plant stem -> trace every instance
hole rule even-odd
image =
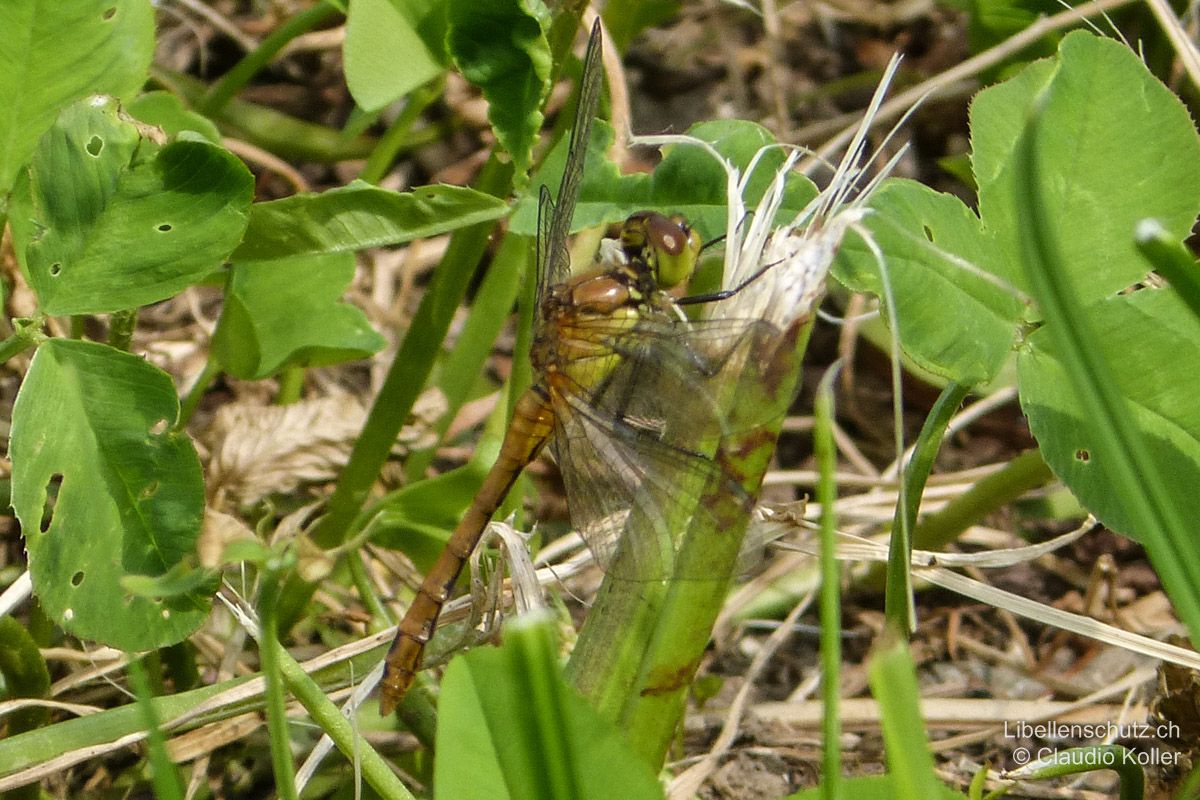
[[[181,410],[177,428],[181,430],[186,426],[204,394],[220,372],[220,369],[214,361],[210,359],[181,402]]]
[[[127,666],[130,685],[135,695],[137,704],[143,716],[143,724],[146,730],[152,781],[155,796],[161,800],[181,800],[184,796],[184,787],[177,769],[170,759],[166,747],[166,739],[152,701],[153,695],[145,667],[139,658],[131,656]]]
[[[261,631],[259,640],[261,668],[265,679],[266,718],[272,765],[277,793],[282,800],[300,800],[295,785],[295,766],[291,750],[286,709],[286,696],[281,672],[280,653],[284,651],[278,640],[278,603],[280,578],[276,570],[266,569],[260,582],[259,608]]]
[[[278,376],[278,383],[279,389],[276,397],[275,404],[281,406],[293,404],[301,398],[303,387],[305,371],[302,367],[286,367]]]
[[[197,106],[206,116],[215,116],[243,86],[262,70],[283,47],[298,36],[312,29],[337,12],[335,8],[323,2],[318,3],[292,17],[278,27],[260,43],[259,47],[249,53],[218,81]]]
[[[369,743],[359,735],[338,708],[277,640],[269,640],[264,637],[260,645],[264,650],[273,649],[284,682],[293,695],[309,713],[313,719],[332,740],[347,759],[359,762],[365,781],[382,797],[400,800],[413,800],[413,796],[398,778],[387,763]]]
[[[837,452],[833,436],[834,400],[832,386],[837,367],[828,370],[819,385],[815,400],[814,452],[820,475],[816,488],[816,498],[821,508],[820,531],[820,563],[821,583],[819,609],[821,631],[820,648],[822,707],[822,771],[821,790],[823,798],[838,798],[841,778],[839,697],[841,656],[840,571],[836,556],[837,539],[835,505],[837,494],[836,472]]]

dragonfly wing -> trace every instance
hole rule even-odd
[[[598,19],[592,30],[584,60],[581,84],[574,123],[569,137],[567,158],[557,197],[557,205],[551,201],[547,190],[543,187],[539,205],[539,296],[548,287],[565,281],[570,275],[567,241],[581,185],[590,133],[596,113],[603,81],[601,31]],[[543,231],[543,222],[547,223]]]
[[[691,323],[665,315],[650,315],[633,328],[597,320],[587,322],[586,336],[593,342],[602,341],[618,358],[605,374],[586,376],[555,399],[559,407],[556,452],[566,485],[573,521],[601,563],[612,566],[619,548],[634,553],[621,555],[620,564],[634,564],[637,575],[621,574],[625,578],[659,579],[669,577],[704,578],[709,576],[677,574],[674,559],[680,536],[692,518],[710,513],[701,500],[715,491],[728,492],[748,504],[750,499],[739,477],[712,460],[722,437],[747,427],[755,427],[782,415],[786,401],[761,410],[732,409],[750,395],[749,386],[761,397],[767,378],[761,355],[779,332],[767,323],[725,320],[704,324]]]
[[[663,440],[686,450],[696,450],[705,440],[757,427],[781,417],[792,398],[774,376],[781,368],[779,347],[788,346],[776,327],[764,321],[732,319],[685,321],[663,314],[644,315],[633,329],[598,320],[587,324],[586,338],[603,341],[605,348],[620,358],[603,380],[595,379],[580,389],[603,417],[655,420]],[[602,327],[607,329],[602,336],[594,329]]]
[[[660,580],[674,576],[674,560],[679,540],[700,497],[722,477],[714,463],[699,453],[672,449],[640,424],[626,420],[616,421],[599,417],[594,410],[572,397],[569,402],[578,407],[560,416],[554,448],[563,472],[572,521],[602,566],[613,571],[618,563],[626,568],[616,575],[629,580]],[[620,548],[634,551],[626,557],[617,558]]]
[[[563,279],[555,276],[556,272],[569,273],[565,265],[566,259],[562,259],[558,265],[552,264],[550,245],[552,220],[555,212],[555,205],[548,188],[542,184],[539,195],[535,260],[537,282],[536,287],[535,309],[542,309],[543,296],[548,287]]]

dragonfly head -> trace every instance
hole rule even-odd
[[[660,289],[668,289],[688,281],[697,264],[702,244],[698,232],[691,228],[681,215],[668,217],[649,210],[632,214],[621,227],[620,244],[629,262],[646,270]]]

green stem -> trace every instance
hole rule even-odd
[[[370,744],[360,736],[339,709],[277,640],[264,637],[260,643],[263,653],[271,649],[273,661],[277,664],[286,686],[346,758],[361,767],[363,778],[379,796],[397,800],[413,800],[413,796],[397,777],[388,764]]]
[[[155,797],[161,800],[182,800],[184,796],[184,786],[177,769],[171,761],[166,748],[166,739],[152,700],[154,696],[145,667],[140,659],[131,656],[127,666],[130,685],[135,695],[137,704],[143,717],[143,724],[146,730],[152,781]]]
[[[1070,748],[1054,752],[1048,761],[1054,762],[1035,770],[1026,768],[1021,771],[1023,780],[1044,780],[1108,769],[1115,771],[1119,777],[1119,800],[1143,800],[1145,792],[1145,773],[1138,761],[1138,754],[1120,745],[1096,745]],[[1190,796],[1176,793],[1175,797],[1184,798]]]
[[[905,501],[897,505],[890,542],[885,600],[885,615],[897,633],[907,638],[915,623],[915,611],[913,606],[911,572],[912,532],[915,528],[924,489],[950,420],[969,392],[969,386],[951,381],[943,390],[925,421],[909,463],[903,466],[902,478],[905,490],[900,495]]]
[[[268,65],[272,58],[287,44],[300,35],[309,31],[338,11],[325,3],[320,2],[286,21],[265,38],[253,52],[249,53],[214,85],[197,106],[207,116],[214,116],[257,74]]]
[[[293,404],[301,399],[304,382],[305,372],[304,368],[292,366],[281,371],[278,377],[278,384],[279,388],[276,397],[275,404],[282,406]]]
[[[1200,319],[1200,275],[1195,258],[1187,246],[1171,236],[1159,223],[1144,223],[1136,230],[1138,252],[1164,277],[1169,281],[1196,317]]]
[[[530,251],[529,238],[508,234],[492,260],[456,344],[439,366],[438,385],[444,395],[447,409],[434,426],[437,442],[441,441],[457,412],[476,390],[487,360],[519,294]],[[510,393],[514,388],[518,394],[529,385],[530,373],[527,342],[519,339],[514,354]],[[436,453],[436,445],[411,454],[405,466],[405,474],[411,482],[424,476]],[[517,398],[510,395],[509,409]]]
[[[833,434],[834,408],[833,382],[837,371],[836,367],[828,370],[819,385],[815,400],[814,452],[820,472],[815,495],[821,509],[820,528],[820,564],[821,582],[819,612],[821,628],[820,644],[821,680],[823,706],[822,725],[822,739],[823,745],[821,790],[823,799],[839,797],[841,775],[839,698],[841,653],[840,570],[836,555],[837,541],[835,505],[837,496],[836,470],[837,452]]]
[[[390,614],[375,591],[365,568],[362,557],[361,551],[355,550],[346,553],[346,564],[361,600],[371,616],[371,622],[368,628],[373,632],[377,632],[393,623]]]
[[[198,376],[182,401],[178,429],[182,430],[187,424],[204,394],[220,372],[218,365],[211,358],[206,364],[202,373]]]
[[[46,337],[42,329],[43,322],[41,318],[13,320],[14,333],[0,343],[0,364],[5,363],[17,355],[35,346]]]
[[[266,569],[260,582],[259,610],[261,630],[259,639],[260,655],[260,665],[265,681],[265,708],[270,752],[277,794],[283,800],[300,800],[295,784],[295,766],[291,750],[286,709],[286,695],[281,663],[281,655],[284,651],[279,643],[278,606],[280,579],[278,571]]]
[[[442,94],[444,80],[440,77],[420,87],[410,94],[404,109],[380,139],[367,160],[359,176],[362,180],[376,184],[384,177],[397,156],[410,142],[412,127],[429,105]]]
[[[285,159],[330,164],[352,159],[362,159],[369,156],[375,145],[374,139],[367,136],[352,136],[343,131],[303,121],[264,106],[234,98],[212,118],[219,126],[223,134],[243,139]],[[195,107],[200,103],[209,87],[198,79],[152,66],[150,72],[153,81],[180,97],[185,104]],[[408,144],[410,149],[439,140],[439,126],[432,125],[414,133]]]
[[[982,520],[988,515],[1019,498],[1030,490],[1043,486],[1054,477],[1037,449],[1031,449],[1014,458],[998,471],[984,477],[967,491],[951,500],[938,511],[925,516],[913,529],[912,549],[936,551],[955,541],[966,529]],[[859,581],[860,585],[877,589],[882,587],[890,574],[882,564],[874,564]]]
[[[486,248],[493,225],[489,223],[461,229],[454,234],[442,262],[434,275],[391,366],[327,506],[326,515],[315,525],[312,540],[324,548],[337,547],[345,541],[396,439],[431,371],[454,314],[464,298],[471,278]],[[313,586],[293,575],[284,589],[280,623],[287,629],[300,617],[312,594]],[[513,168],[493,156],[480,173],[478,190],[500,197],[510,193]]]
[[[979,522],[991,513],[1017,499],[1030,490],[1043,486],[1054,477],[1037,449],[1031,449],[1015,457],[1000,470],[981,479],[967,491],[950,501],[940,510],[925,517],[914,529],[914,547],[918,549],[937,550],[954,541],[970,526]]]
[[[112,313],[110,317],[109,346],[119,350],[126,351],[130,349],[133,334],[136,327],[138,312],[136,308]]]
[[[634,751],[655,768],[660,767],[685,707],[688,688],[706,648],[713,624],[724,602],[749,517],[744,496],[755,497],[768,464],[787,402],[792,396],[809,327],[797,325],[776,340],[756,343],[771,351],[755,352],[755,358],[770,366],[754,379],[730,388],[728,430],[736,432],[720,438],[714,457],[726,478],[737,480],[745,494],[729,490],[728,479],[704,486],[698,505],[705,513],[692,515],[676,557],[676,574],[712,578],[638,582],[635,591],[613,574],[637,574],[637,566],[622,562],[620,550],[584,626],[567,668],[568,678],[600,713],[623,730]],[[634,530],[625,534],[632,537],[646,532]],[[776,413],[774,424],[762,424]]]
[[[325,548],[336,546],[345,539],[349,525],[359,511],[390,452],[392,446],[432,368],[455,312],[459,306],[486,246],[493,224],[486,223],[457,231],[423,298],[389,371],[327,507],[327,514],[317,526],[312,538]],[[478,190],[500,197],[507,194],[511,185],[511,168],[493,157],[480,175]]]

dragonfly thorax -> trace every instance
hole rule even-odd
[[[691,228],[681,215],[665,216],[653,211],[641,211],[630,216],[623,225],[619,237],[622,250],[631,266],[645,272],[658,288],[668,289],[684,283],[690,278],[697,264],[702,244],[698,232]]]
[[[542,299],[539,311],[539,329],[532,346],[531,356],[535,369],[542,373],[571,372],[573,363],[592,362],[585,368],[591,370],[597,367],[595,359],[611,355],[611,338],[636,324],[642,309],[657,291],[653,286],[644,287],[645,277],[629,264],[596,268],[550,288]]]

